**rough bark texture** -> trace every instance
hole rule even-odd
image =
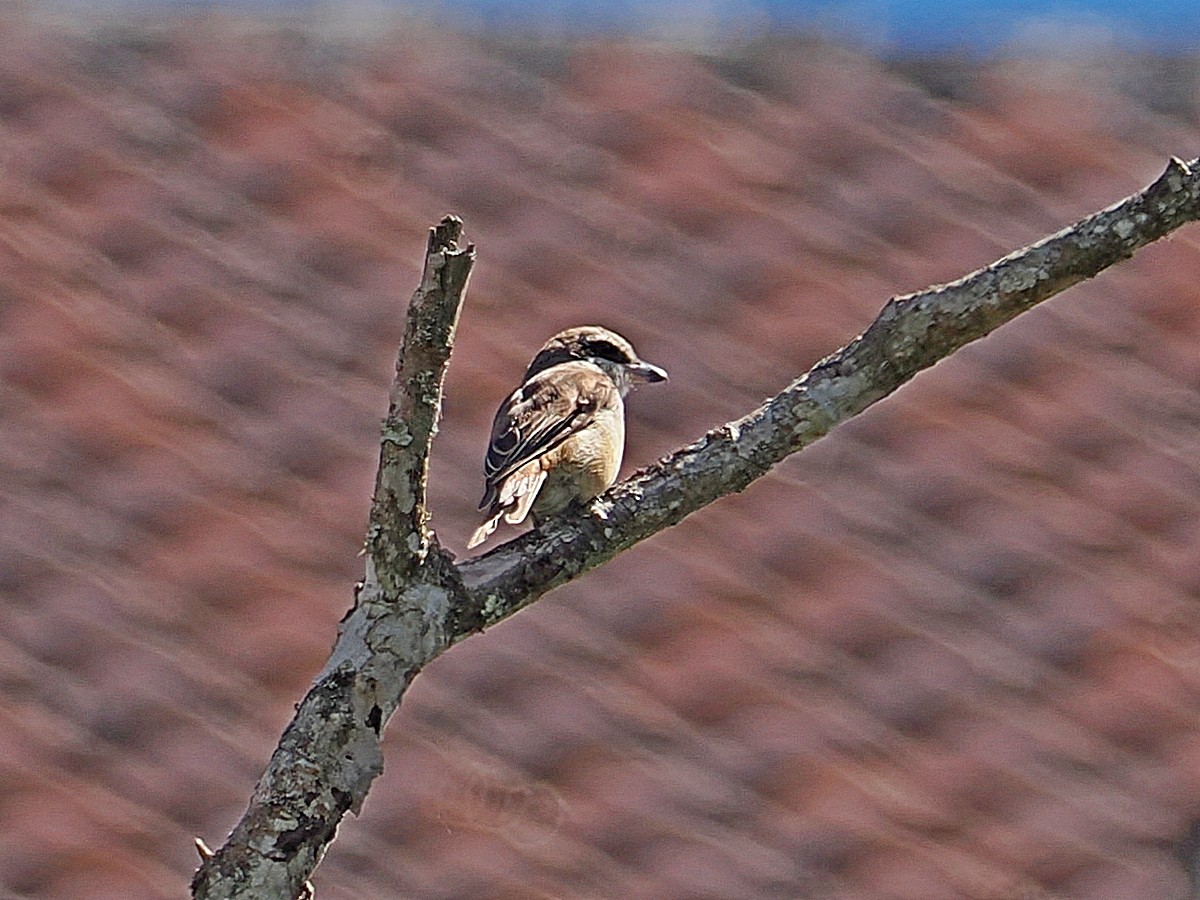
[[[243,817],[224,847],[202,864],[192,885],[195,898],[297,898],[347,810],[357,810],[380,767],[379,735],[418,669],[451,644],[497,622],[541,596],[724,495],[741,490],[782,460],[895,390],[915,374],[1051,296],[1099,272],[1200,215],[1200,162],[1173,161],[1151,186],[1120,203],[948,285],[892,299],[866,331],[746,417],[719,427],[582,508],[576,508],[479,558],[453,565],[427,530],[424,494],[428,447],[435,428],[443,375],[473,253],[456,248],[462,225],[448,218],[433,234],[422,284],[414,297],[383,439],[381,465],[368,540],[367,572],[330,660],[289,725]]]
[[[380,463],[367,537],[365,577],[356,589],[355,604],[343,621],[331,657],[297,710],[257,786],[247,810],[223,847],[202,863],[192,883],[193,896],[208,898],[298,898],[348,810],[358,811],[373,779],[383,770],[379,736],[415,673],[449,644],[444,627],[451,608],[466,601],[457,573],[427,527],[426,488],[429,448],[437,426],[445,372],[474,255],[473,247],[461,248],[462,222],[449,216],[431,231],[421,283],[410,301],[404,339],[382,429]]]
[[[397,359],[396,374],[389,394],[389,409],[382,428],[380,461],[366,546],[375,564],[375,573],[388,590],[396,590],[421,566],[435,541],[427,526],[428,514],[425,501],[429,450],[440,416],[442,390],[458,319],[474,259],[474,247],[459,248],[462,231],[462,220],[449,216],[430,231],[422,280],[410,302],[403,342]]]
[[[1200,160],[1188,164],[1173,158],[1164,173],[1146,189],[1057,233],[954,282],[890,300],[864,334],[820,362],[782,392],[740,420],[727,423],[607,492],[582,515],[564,516],[458,567],[473,602],[457,612],[450,629],[454,641],[503,619],[542,594],[599,565],[635,543],[671,525],[723,495],[741,490],[785,457],[807,445],[887,395],[921,371],[1049,297],[1133,255],[1136,250],[1200,216]]]

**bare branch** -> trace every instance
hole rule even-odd
[[[357,811],[381,765],[380,734],[417,671],[451,644],[506,617],[553,588],[585,572],[724,495],[741,490],[781,460],[884,397],[919,372],[1047,298],[1099,272],[1200,215],[1200,161],[1187,164],[1173,158],[1161,177],[1140,193],[954,283],[893,299],[865,332],[751,414],[720,427],[580,509],[569,512],[479,558],[454,566],[427,529],[424,502],[428,447],[436,426],[443,377],[473,253],[456,247],[462,224],[445,220],[431,239],[425,274],[413,300],[382,442],[381,465],[371,520],[366,574],[328,662],[287,728],[241,820],[222,849],[203,862],[192,884],[196,898],[295,898],[310,890],[305,885],[347,810]]]
[[[462,221],[449,216],[431,231],[421,284],[412,298],[381,440],[380,464],[367,539],[366,574],[356,591],[355,606],[342,622],[332,656],[301,704],[260,780],[245,814],[221,849],[205,858],[191,883],[195,898],[296,898],[312,894],[307,882],[348,809],[357,812],[374,778],[382,771],[381,732],[414,674],[448,644],[443,629],[450,608],[463,600],[461,584],[447,554],[440,550],[427,526],[426,489],[429,450],[440,413],[443,383],[458,317],[474,257],[473,247],[460,248]]]
[[[443,385],[461,307],[475,255],[473,246],[459,247],[463,222],[450,215],[430,231],[422,279],[409,304],[404,340],[396,363],[396,376],[391,387],[388,412],[383,424],[379,467],[366,545],[381,579],[397,579],[401,584],[424,560],[434,536],[427,528],[426,488],[429,451],[440,414]]]
[[[897,389],[914,375],[1046,299],[1130,256],[1138,249],[1200,216],[1200,159],[1187,164],[1173,157],[1162,175],[1144,190],[1059,232],[952,283],[890,300],[866,331],[749,415],[720,427],[597,498],[583,515],[578,509],[458,567],[473,603],[459,612],[449,629],[455,641],[501,620],[548,591],[609,560],[623,550],[669,526],[724,495],[740,491],[781,461]]]

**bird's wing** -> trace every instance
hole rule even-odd
[[[486,491],[479,508],[486,510],[501,493],[501,483],[520,468],[550,451],[591,424],[598,411],[619,402],[619,394],[615,385],[598,367],[586,362],[568,362],[551,367],[532,378],[510,396],[497,412],[484,465]]]

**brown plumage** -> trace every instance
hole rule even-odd
[[[533,358],[521,385],[503,403],[496,414],[485,462],[485,492],[479,508],[487,514],[484,522],[472,535],[466,547],[475,547],[494,532],[501,517],[511,524],[521,524],[531,512],[536,523],[566,507],[572,500],[589,501],[615,482],[622,461],[624,441],[624,395],[638,382],[664,381],[668,375],[661,369],[640,360],[627,340],[611,331],[594,325],[564,330],[550,339]]]

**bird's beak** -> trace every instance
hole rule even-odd
[[[653,383],[668,381],[668,374],[664,369],[649,363],[640,361],[627,367],[633,381],[644,383]]]

